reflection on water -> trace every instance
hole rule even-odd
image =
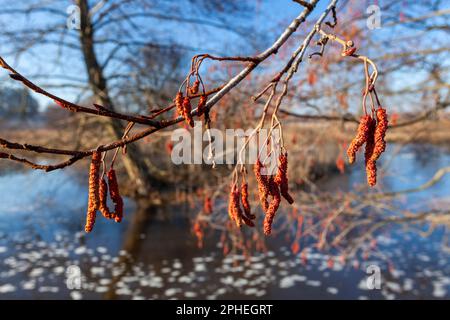
[[[243,256],[229,255],[224,258],[216,242],[211,240],[204,249],[197,249],[185,215],[179,215],[185,208],[171,206],[148,210],[145,215],[126,201],[126,212],[138,212],[127,216],[121,225],[99,218],[93,233],[87,236],[82,232],[87,188],[78,182],[71,170],[46,173],[39,172],[11,173],[0,177],[0,192],[2,199],[0,206],[0,298],[45,298],[56,299],[105,298],[138,299],[179,298],[275,298],[279,299],[322,298],[364,299],[371,298],[450,298],[450,284],[449,255],[441,249],[443,230],[437,229],[429,238],[422,238],[416,233],[393,230],[378,236],[377,244],[385,256],[372,256],[361,264],[351,261],[343,265],[337,260],[331,266],[325,253],[309,252],[306,262],[292,254],[284,242],[278,238],[268,241],[269,252],[262,254],[256,254],[246,261]],[[384,190],[395,191],[422,184],[432,176],[438,168],[450,164],[450,154],[437,147],[407,146],[399,150],[390,145],[383,161],[387,168],[379,187]],[[405,208],[415,208],[426,199],[449,196],[450,178],[446,178],[426,191],[406,196],[401,203]],[[357,168],[350,173],[327,180],[321,187],[329,189],[348,189],[365,179],[363,170]],[[372,264],[380,265],[382,273],[382,290],[367,290],[365,268]],[[67,274],[67,270],[80,270],[80,281],[71,282],[76,274]]]

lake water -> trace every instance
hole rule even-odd
[[[332,267],[327,265],[328,256],[323,253],[310,251],[306,265],[290,251],[288,244],[279,239],[268,240],[268,253],[255,253],[248,262],[240,255],[223,256],[215,241],[207,242],[205,248],[199,249],[191,233],[188,219],[181,213],[188,208],[170,206],[154,209],[146,221],[137,221],[137,216],[128,215],[120,225],[98,218],[93,234],[85,235],[83,229],[87,192],[86,186],[78,180],[76,172],[68,170],[49,173],[30,171],[3,173],[0,180],[0,299],[98,299],[105,298],[138,299],[199,298],[217,299],[238,298],[261,299],[385,299],[450,298],[450,254],[442,248],[444,229],[439,227],[426,239],[416,233],[398,228],[377,237],[377,244],[385,257],[372,256],[358,266],[351,263],[343,265],[336,261]],[[388,169],[380,184],[385,191],[394,191],[417,186],[427,181],[441,167],[450,165],[450,151],[441,147],[427,147],[411,145],[400,148],[390,144],[383,161]],[[413,210],[419,210],[429,206],[431,198],[450,198],[450,174],[440,182],[424,191],[408,195],[398,200],[402,207]],[[355,184],[365,182],[364,170],[358,168],[318,183],[322,189],[347,191]],[[381,289],[368,290],[366,267],[370,265],[380,265],[382,277]],[[133,203],[126,201],[126,213],[135,211]]]

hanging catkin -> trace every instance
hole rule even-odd
[[[230,219],[236,223],[237,227],[241,227],[242,223],[242,221],[240,217],[242,214],[239,202],[239,193],[238,189],[236,185],[233,185],[230,191],[229,198],[229,203],[228,212]]]
[[[199,99],[197,108],[198,114],[198,116],[200,116],[204,114],[207,100],[207,96],[205,95],[201,95]]]
[[[100,178],[99,183],[99,210],[104,217],[108,219],[112,219],[112,214],[109,209],[107,205],[108,187],[107,183],[105,179],[106,178]]]
[[[114,214],[113,215],[116,222],[121,222],[123,217],[123,201],[121,196],[119,190],[116,174],[114,169],[110,167],[110,169],[107,173],[107,175],[109,187],[110,196],[114,204],[115,210]]]
[[[366,164],[366,168],[367,182],[369,186],[375,186],[377,181],[377,170],[376,161],[374,161],[370,159]]]
[[[371,158],[375,162],[385,150],[386,147],[385,136],[387,130],[388,124],[388,119],[386,111],[386,109],[379,107],[376,112],[377,120],[377,124],[375,130],[374,138],[375,140],[375,144],[373,152]]]
[[[369,126],[368,136],[365,147],[365,165],[366,169],[367,181],[368,185],[373,186],[376,184],[376,170],[377,172],[376,162],[372,158],[373,153],[375,144],[375,138],[374,138],[376,122],[372,117],[370,117]]]
[[[96,151],[92,153],[92,156],[89,173],[89,184],[88,205],[86,218],[85,231],[87,233],[91,232],[95,223],[96,215],[99,205],[99,170],[101,162],[101,153]]]
[[[197,79],[196,79],[193,84],[189,89],[190,94],[197,94],[199,89],[200,81]]]
[[[249,197],[248,190],[248,183],[243,181],[241,184],[241,196],[242,208],[243,206],[245,216],[246,216],[250,219],[254,219],[257,217],[251,213],[251,208],[248,197]]]
[[[178,92],[174,100],[175,106],[176,106],[177,116],[183,116],[183,96],[182,92]]]
[[[268,202],[267,198],[269,194],[269,188],[267,176],[261,174],[262,165],[258,158],[254,166],[254,172],[255,176],[258,186],[258,193],[261,204],[264,212],[266,212],[268,208]]]
[[[189,97],[184,97],[183,100],[182,104],[183,110],[183,117],[184,117],[186,122],[190,127],[194,127],[194,122],[191,113],[191,105]]]
[[[281,194],[286,200],[291,205],[294,201],[292,197],[289,193],[289,188],[288,184],[287,171],[288,162],[287,153],[286,153],[279,155],[279,164],[276,176],[274,178],[274,182],[279,186]]]
[[[265,236],[266,235],[270,235],[272,230],[272,226],[275,215],[279,207],[281,200],[280,192],[278,186],[274,181],[272,177],[271,176],[268,180],[270,196],[271,194],[272,198],[272,199],[269,205],[264,219],[264,223],[263,227]]]
[[[369,129],[369,125],[371,117],[368,115],[366,115],[361,117],[359,124],[358,131],[357,129],[357,134],[350,144],[347,150],[349,161],[350,164],[354,163],[356,155],[356,153],[363,144],[367,141],[368,137]]]

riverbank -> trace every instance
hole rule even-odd
[[[305,180],[315,181],[321,178],[336,174],[345,170],[347,165],[346,148],[349,142],[354,137],[357,125],[353,123],[331,122],[292,121],[292,117],[284,126],[285,145],[289,153],[289,158],[294,160],[295,165],[290,167],[292,181],[297,185],[302,185]],[[167,149],[167,145],[170,140],[170,131],[158,133],[150,138],[139,142],[147,163],[152,174],[169,183],[180,186],[184,185],[188,188],[200,187],[206,184],[213,184],[212,177],[217,181],[229,174],[231,166],[221,165],[212,173],[209,166],[177,166],[171,163],[170,153]],[[12,128],[0,132],[0,136],[8,140],[20,143],[27,143],[67,149],[90,148],[94,145],[110,142],[108,138],[101,133],[93,131],[84,134],[80,137],[81,141],[75,141],[73,136],[77,136],[77,128],[71,124],[64,131],[61,127],[51,128],[16,129]],[[443,117],[438,120],[426,120],[407,126],[389,129],[386,138],[388,143],[407,144],[417,143],[444,146],[450,145],[450,120]],[[60,156],[46,155],[34,153],[26,153],[19,150],[14,150],[14,155],[23,156],[39,162],[60,161],[65,158]],[[21,164],[9,161],[3,160],[0,163],[0,173],[4,172],[20,170],[25,167]],[[83,178],[86,174],[86,161],[78,161],[73,167],[81,173]],[[124,173],[120,169],[120,160],[117,164],[119,175]],[[126,179],[123,175],[120,180]],[[128,193],[125,187],[123,192]]]

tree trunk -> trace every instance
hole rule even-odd
[[[107,108],[114,109],[113,104],[109,95],[106,80],[103,74],[102,68],[99,64],[97,58],[94,48],[94,42],[92,22],[89,13],[89,6],[86,0],[76,0],[80,9],[80,40],[84,59],[88,75],[89,84],[92,90],[97,103]],[[123,162],[128,175],[130,179],[135,185],[135,191],[137,196],[148,196],[151,190],[151,186],[155,187],[158,183],[150,174],[139,149],[134,143],[127,146],[127,156],[123,158]],[[106,118],[105,123],[108,130],[115,139],[120,139],[124,131],[124,127],[119,119]]]

